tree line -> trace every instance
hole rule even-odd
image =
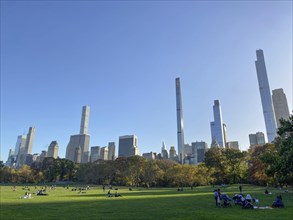
[[[293,183],[293,116],[291,115],[288,121],[281,120],[281,126],[278,130],[278,135],[273,143],[255,147],[243,152],[234,149],[214,148],[209,149],[205,155],[205,161],[197,166],[185,164],[182,165],[170,160],[147,160],[140,156],[134,156],[126,158],[118,158],[113,161],[107,161],[99,160],[92,163],[78,164],[66,159],[56,158],[46,158],[41,162],[35,162],[30,166],[24,165],[18,170],[0,164],[1,183],[32,183],[64,181],[79,182],[90,184],[109,184],[123,186],[137,186],[154,187],[158,186],[162,187],[169,186],[191,186],[215,184],[249,183],[259,185],[280,185]]]

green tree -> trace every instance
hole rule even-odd
[[[278,131],[278,135],[274,141],[274,148],[271,149],[271,151],[265,153],[261,158],[265,165],[267,175],[274,178],[276,184],[293,184],[293,116],[291,115],[288,120],[280,120],[281,125]]]
[[[264,145],[260,145],[256,146],[252,149],[249,150],[248,163],[248,179],[249,183],[260,185],[265,185],[270,182],[271,182],[271,178],[266,174],[265,169],[265,165],[261,159],[262,155],[266,152],[268,148],[271,148],[270,144],[266,144]]]

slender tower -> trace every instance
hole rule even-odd
[[[88,134],[88,127],[89,117],[90,107],[88,106],[83,106],[82,111],[82,115],[80,129],[80,134]]]
[[[224,127],[226,128],[226,124],[225,127],[223,123],[222,117],[222,113],[221,110],[220,101],[218,100],[214,100],[213,112],[214,116],[214,121],[210,123],[211,129],[212,147],[218,146],[219,145],[221,147],[225,147],[225,138]]]
[[[260,49],[256,51],[257,60],[255,61],[256,69],[258,80],[259,88],[261,99],[266,129],[268,139],[269,143],[273,141],[276,135],[276,124],[272,101],[269,84],[264,57],[263,50]]]
[[[184,162],[184,130],[183,121],[182,102],[181,92],[180,83],[180,78],[176,78],[176,100],[177,118],[177,132],[178,150],[178,156],[179,162],[183,164]]]

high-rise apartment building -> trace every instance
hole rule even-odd
[[[32,151],[32,147],[34,139],[35,128],[34,127],[30,127],[26,137],[25,139],[25,143],[24,148],[22,144],[19,146],[19,150],[17,158],[17,168],[21,167],[26,161],[26,155],[31,155]],[[21,140],[24,141],[24,138]]]
[[[26,136],[24,135],[20,135],[17,137],[17,141],[15,146],[14,155],[18,155],[18,154],[20,150],[20,149],[24,149],[21,151],[25,152],[24,151],[26,140]]]
[[[114,160],[115,158],[115,148],[116,150],[115,142],[109,142],[108,145],[108,160]]]
[[[265,143],[265,137],[263,132],[258,132],[255,134],[249,134],[249,139],[251,148],[252,147],[258,145],[264,145]]]
[[[80,134],[76,135],[72,135],[66,149],[66,154],[65,158],[70,160],[76,163],[87,163],[89,160],[89,151],[90,137],[88,134],[89,114],[89,106],[83,106],[82,111],[81,125],[80,130]]]
[[[176,78],[175,82],[176,84],[176,101],[177,119],[177,133],[178,151],[178,158],[180,163],[184,163],[184,154],[185,156],[184,149],[184,129],[183,120],[182,101],[181,91],[180,82],[180,78]]]
[[[88,106],[83,106],[82,111],[82,115],[80,129],[80,134],[88,134],[88,129],[89,119],[90,107]]]
[[[286,96],[282,88],[278,89],[276,89],[272,91],[272,98],[273,102],[274,110],[277,126],[278,127],[280,127],[280,120],[283,119],[288,120],[290,115]]]
[[[34,127],[30,127],[29,130],[28,134],[27,135],[25,147],[25,154],[32,154],[32,147],[34,139],[35,129]]]
[[[202,141],[196,141],[198,142],[193,142],[192,145],[195,150],[196,150],[197,154],[197,163],[199,163],[204,162],[205,156],[205,154],[208,150],[208,144],[206,142]]]
[[[48,148],[47,158],[48,157],[52,157],[56,159],[58,156],[58,151],[59,147],[57,141],[52,141]]]
[[[267,73],[266,69],[264,56],[263,51],[264,50],[257,50],[256,53],[257,59],[255,62],[256,69],[260,93],[264,117],[268,141],[271,142],[273,141],[276,135],[276,124],[271,95]]]
[[[90,160],[92,162],[94,162],[100,159],[100,157],[101,147],[99,146],[93,146],[95,147],[91,147]]]
[[[102,160],[108,160],[108,147],[106,146],[104,147],[102,147],[100,152],[100,156]]]
[[[139,154],[138,147],[137,142],[138,144],[138,139],[136,135],[126,135],[124,136],[120,136],[119,139],[119,148],[118,157],[127,157],[134,156]]]
[[[213,112],[214,116],[214,122],[213,120],[210,124],[211,128],[211,133],[212,143],[216,143],[217,144],[221,147],[225,147],[224,132],[224,127],[223,123],[222,116],[221,108],[219,100],[214,100]],[[212,146],[215,146],[215,144],[212,144]],[[225,126],[226,128],[226,125]]]

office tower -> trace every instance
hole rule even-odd
[[[17,160],[17,168],[21,167],[25,162],[26,160],[26,155],[31,154],[32,150],[32,148],[34,137],[35,129],[34,127],[30,127],[25,140],[25,144],[23,148],[23,145],[20,145]],[[24,141],[24,139],[21,140]]]
[[[220,147],[224,147],[225,146],[223,124],[222,117],[221,108],[219,100],[214,100],[213,111],[214,117],[214,121],[210,123],[211,129],[212,147],[214,147],[217,143]]]
[[[280,125],[280,120],[283,119],[288,120],[290,115],[287,101],[285,93],[284,93],[282,88],[278,89],[276,89],[272,91],[272,96],[274,111],[277,124],[278,129],[279,128],[281,124]]]
[[[80,134],[88,134],[88,127],[89,119],[90,107],[88,106],[83,106],[82,111],[82,115],[80,129]]]
[[[20,135],[17,137],[17,141],[15,146],[14,155],[18,155],[18,154],[21,148],[22,150],[23,148],[23,153],[24,151],[25,144],[26,142],[26,136],[22,135]]]
[[[48,148],[47,158],[48,157],[52,157],[56,159],[58,155],[58,151],[59,147],[57,141],[52,141]]]
[[[83,106],[82,111],[81,125],[80,130],[80,134],[76,135],[72,135],[66,149],[66,154],[65,158],[70,160],[76,163],[87,163],[89,160],[89,149],[90,137],[88,134],[89,113],[89,107],[87,106]]]
[[[176,161],[178,159],[176,151],[174,146],[171,146],[169,151],[170,159]]]
[[[168,159],[169,157],[169,155],[165,144],[163,140],[162,144],[161,155],[162,159]]]
[[[115,158],[115,148],[116,150],[115,142],[109,142],[108,145],[108,160],[114,160]]]
[[[184,131],[183,118],[182,105],[182,101],[180,83],[180,78],[176,78],[176,100],[177,118],[177,133],[178,151],[179,162],[183,164],[184,160]]]
[[[193,149],[196,150],[197,160],[197,164],[203,162],[204,162],[205,156],[205,154],[208,150],[208,144],[206,142],[202,141],[198,142],[197,140],[197,142],[193,142],[192,145]]]
[[[256,52],[257,60],[255,61],[256,69],[258,80],[259,88],[261,99],[266,129],[268,139],[269,143],[273,141],[276,135],[276,123],[273,108],[269,84],[266,68],[265,64],[264,55],[262,50],[257,50]]]
[[[258,132],[255,134],[249,134],[249,136],[250,146],[263,145],[265,144],[265,137],[263,132]]]
[[[226,143],[226,148],[239,150],[239,145],[238,141],[230,141]]]
[[[126,135],[124,136],[120,136],[119,139],[119,148],[118,157],[128,157],[132,156],[137,155],[139,154],[138,150],[138,146],[137,145],[138,139],[136,135]]]
[[[35,129],[34,127],[30,127],[29,130],[28,134],[27,135],[25,147],[25,154],[31,154],[32,152],[32,148],[34,137]]]
[[[100,156],[101,154],[101,159],[104,160],[108,160],[108,147],[106,146],[104,147],[102,147],[101,149]]]
[[[100,157],[101,147],[99,146],[93,146],[95,147],[91,147],[90,162],[94,162],[100,159]]]

